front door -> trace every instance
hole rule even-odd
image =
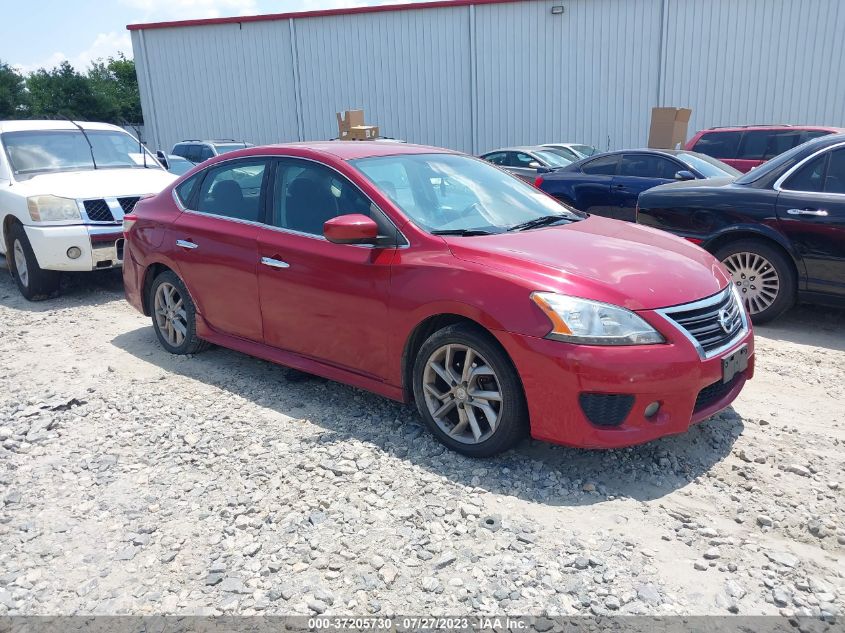
[[[617,174],[613,179],[611,186],[611,204],[613,208],[611,217],[632,222],[636,222],[636,207],[639,194],[650,188],[673,181],[676,173],[685,168],[678,163],[665,157],[652,154],[624,154]]]
[[[387,318],[391,264],[397,249],[330,243],[323,236],[323,223],[330,218],[349,213],[361,213],[372,216],[380,225],[388,221],[351,182],[333,169],[312,161],[290,158],[278,162],[272,194],[270,226],[261,230],[258,238],[260,260],[258,274],[265,344],[378,379],[385,379],[388,352],[384,327]]]
[[[817,156],[804,165],[783,183],[778,197],[777,210],[778,220],[783,231],[796,246],[805,264],[807,276],[807,291],[845,296],[845,147],[840,146]]]
[[[172,248],[178,271],[201,315],[211,328],[221,333],[260,342],[263,338],[257,274],[258,230],[263,214],[263,184],[268,171],[268,162],[263,159],[245,158],[226,162],[205,172],[199,185],[186,204],[190,209],[181,214],[171,227],[168,239],[173,241]]]

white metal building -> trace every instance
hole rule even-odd
[[[335,112],[363,107],[368,123],[379,125],[383,135],[476,153],[504,145],[564,141],[588,142],[603,149],[644,146],[653,105],[692,107],[690,134],[701,128],[729,124],[792,123],[845,126],[845,36],[845,0],[453,0],[420,4],[138,25],[130,26],[149,146],[164,149],[185,138],[236,138],[261,143],[333,138],[337,133]]]

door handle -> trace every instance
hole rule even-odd
[[[198,245],[188,240],[176,240],[176,244],[177,246],[188,250],[192,250],[198,248]]]
[[[787,213],[791,215],[802,216],[809,216],[824,217],[828,216],[828,211],[821,209],[793,209],[788,209]]]
[[[283,261],[267,257],[262,257],[260,262],[264,265],[274,268],[280,269],[284,269],[289,268],[289,264]]]

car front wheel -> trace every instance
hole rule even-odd
[[[16,223],[10,231],[10,257],[8,257],[9,269],[21,293],[27,300],[34,301],[45,299],[57,293],[59,288],[60,274],[56,271],[42,269],[39,265],[23,226]]]
[[[169,353],[182,355],[196,353],[206,348],[209,344],[196,336],[196,308],[181,279],[171,271],[164,271],[155,278],[150,289],[149,304],[154,329],[161,344]]]
[[[453,450],[471,457],[488,457],[509,449],[525,435],[528,415],[521,383],[510,360],[501,348],[487,335],[471,327],[458,324],[437,331],[423,343],[416,358],[413,374],[413,390],[418,409],[425,422],[439,440]]]
[[[754,324],[761,324],[772,320],[790,308],[795,303],[796,289],[796,275],[791,264],[780,250],[760,240],[748,239],[729,243],[717,250],[715,255],[726,267]]]

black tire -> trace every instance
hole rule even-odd
[[[196,354],[208,348],[209,343],[199,338],[196,333],[196,308],[185,286],[179,277],[171,271],[167,270],[159,274],[152,283],[148,300],[149,307],[154,330],[160,343],[168,352],[179,355]],[[185,330],[180,341],[176,345],[171,341],[166,327],[161,325],[156,306],[156,295],[161,287],[166,284],[177,292],[182,302],[182,309],[184,313],[180,318]]]
[[[42,269],[39,265],[25,231],[23,225],[16,223],[12,226],[8,240],[7,261],[9,270],[21,293],[27,300],[34,301],[44,300],[58,293],[60,281],[60,272]],[[26,264],[26,270],[22,277],[22,272],[17,269],[15,252],[18,247],[22,251]]]
[[[774,301],[762,310],[752,312],[752,309],[748,309],[752,322],[756,325],[771,321],[792,307],[796,300],[797,282],[795,269],[788,257],[777,247],[763,240],[753,239],[742,239],[728,243],[716,249],[714,255],[723,263],[730,257],[739,253],[751,253],[767,260],[778,276],[779,286]],[[745,306],[749,308],[748,301]]]
[[[525,436],[528,428],[528,413],[521,381],[510,359],[494,339],[481,329],[463,324],[456,324],[444,328],[431,335],[422,345],[415,359],[412,376],[414,397],[420,414],[426,424],[439,441],[454,451],[470,457],[489,457],[510,449]],[[431,356],[447,344],[456,344],[470,347],[482,356],[495,373],[502,399],[495,429],[489,437],[477,443],[468,444],[451,437],[440,428],[428,408],[423,387],[425,370]]]

